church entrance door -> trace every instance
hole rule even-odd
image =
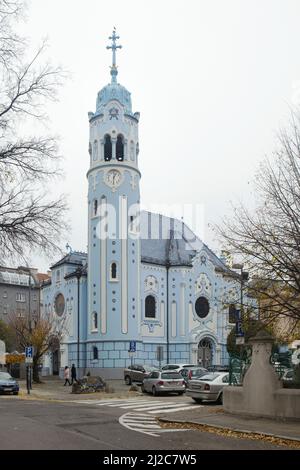
[[[204,338],[199,342],[198,349],[198,364],[206,368],[212,366],[213,352],[213,347],[212,342],[209,338]]]

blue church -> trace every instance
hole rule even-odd
[[[117,42],[119,38],[113,30],[109,47],[112,51],[111,82],[99,91],[96,102],[96,111],[88,113],[90,132],[89,143],[88,196],[88,254],[70,250],[63,258],[51,266],[51,279],[42,288],[43,314],[53,315],[64,327],[63,338],[53,342],[53,348],[44,359],[44,373],[58,374],[65,365],[75,364],[83,372],[89,372],[112,378],[122,377],[124,367],[134,362],[158,366],[158,359],[163,363],[191,363],[206,366],[227,364],[226,339],[234,324],[234,305],[239,302],[241,285],[239,275],[228,267],[224,259],[218,258],[187,226],[183,221],[153,213],[140,211],[139,130],[140,113],[132,111],[131,93],[117,81],[116,50],[121,47]]]

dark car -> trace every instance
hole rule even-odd
[[[195,367],[188,367],[181,370],[180,372],[184,380],[186,385],[187,385],[188,381],[191,380],[198,378],[199,378],[204,375],[207,374],[208,370],[202,367],[198,367],[194,366]]]
[[[0,393],[13,393],[14,395],[18,395],[19,391],[19,386],[17,382],[9,373],[5,372],[0,372]]]
[[[124,371],[124,379],[126,384],[129,385],[133,382],[142,383],[145,377],[146,377],[154,370],[156,370],[156,368],[151,366],[134,364],[135,365],[128,366]]]

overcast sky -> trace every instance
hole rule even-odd
[[[206,218],[204,228],[199,234],[210,247],[219,250],[208,226],[219,221],[224,214],[229,212],[231,201],[251,199],[251,181],[262,158],[273,151],[277,129],[288,121],[289,107],[300,103],[300,27],[300,2],[296,0],[115,0],[110,2],[101,0],[30,0],[28,18],[23,30],[37,45],[42,37],[48,36],[50,46],[48,53],[54,63],[59,63],[73,75],[61,91],[59,103],[49,107],[51,122],[50,129],[61,136],[61,152],[64,157],[65,178],[55,190],[67,193],[71,209],[69,217],[73,230],[67,241],[73,249],[86,251],[87,235],[87,185],[86,174],[89,162],[88,147],[88,111],[95,111],[96,93],[110,81],[111,52],[106,50],[109,35],[115,25],[123,48],[117,53],[118,79],[132,94],[133,110],[141,113],[139,131],[140,139],[141,201],[149,209],[156,204],[201,204]],[[55,260],[42,260],[36,256],[31,259],[34,266],[44,270]]]

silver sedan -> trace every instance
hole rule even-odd
[[[175,392],[181,395],[185,392],[185,383],[180,373],[176,372],[153,371],[149,376],[144,378],[143,383],[141,388],[143,392],[147,392],[151,393],[155,396],[161,393],[168,393]]]
[[[222,403],[223,392],[223,388],[229,384],[229,372],[217,372],[204,375],[198,379],[188,381],[188,387],[186,390],[186,395],[191,397],[195,401],[199,403],[203,401],[217,401]]]

